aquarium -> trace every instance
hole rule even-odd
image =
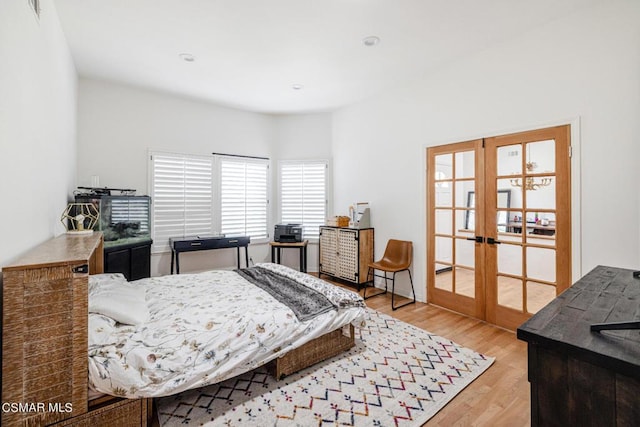
[[[104,244],[105,248],[151,241],[150,224],[150,211],[151,201],[149,196],[115,195],[86,195],[80,194],[75,197],[76,203],[92,203],[97,209],[99,213],[99,219],[94,227],[94,231],[101,231],[104,236]]]

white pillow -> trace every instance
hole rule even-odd
[[[96,276],[90,276],[89,302],[89,313],[97,313],[109,317],[122,324],[137,325],[143,323],[147,320],[149,313],[145,298],[146,294],[144,287],[133,285],[127,282],[124,276],[106,277],[108,275],[95,275],[100,276],[92,280],[91,278]]]
[[[127,283],[127,279],[125,277],[122,273],[103,273],[99,274],[89,275],[89,294],[91,294],[97,290],[100,286],[104,284],[108,284],[113,282],[120,283]]]

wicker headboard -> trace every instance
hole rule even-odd
[[[4,290],[3,281],[3,274],[1,270],[0,272],[0,331],[4,331],[3,326],[3,317],[5,317],[1,314],[4,313],[3,306],[3,288]],[[0,334],[0,361],[3,360],[3,356],[2,358],[3,352],[3,347],[4,333]]]
[[[88,411],[87,392],[88,387],[87,334],[88,311],[87,294],[89,273],[99,273],[103,271],[103,238],[101,232],[89,235],[77,236],[63,235],[43,243],[10,265],[3,267],[3,283],[2,402],[16,405],[14,410],[2,411],[1,425],[5,426],[22,425],[45,425],[82,415]]]

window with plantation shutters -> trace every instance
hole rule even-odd
[[[242,235],[249,236],[253,239],[268,238],[268,160],[226,156],[217,156],[219,165],[220,187],[219,199],[220,215],[220,231],[226,235]]]
[[[214,229],[213,183],[213,157],[153,152],[150,157],[152,212],[152,224],[153,252],[169,251],[169,238],[200,235],[211,235]]]
[[[253,239],[263,239],[268,237],[268,159],[218,155],[197,156],[173,153],[150,152],[150,193],[152,197],[152,225],[153,253],[169,251],[169,237],[202,236],[216,234],[249,236]]]
[[[280,209],[281,223],[298,223],[303,225],[305,238],[318,239],[320,226],[325,224],[327,205],[327,175],[328,163],[324,161],[282,161],[279,168]]]

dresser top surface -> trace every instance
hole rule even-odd
[[[27,268],[39,268],[84,261],[88,260],[95,249],[101,244],[103,236],[101,232],[95,232],[91,234],[80,235],[62,234],[39,245],[33,249],[27,252],[11,263],[2,267],[2,271],[8,271]]]
[[[590,328],[592,324],[600,323],[640,321],[640,279],[634,278],[632,270],[603,266],[598,266],[578,281],[518,328],[517,335],[519,339],[532,343],[549,346],[576,354],[582,354],[593,363],[617,365],[626,371],[633,367],[640,373],[640,329],[612,330],[593,332]]]

